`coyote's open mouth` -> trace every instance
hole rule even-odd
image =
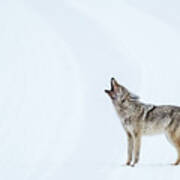
[[[115,79],[116,78],[111,78],[111,84],[110,82],[111,86],[111,89],[109,90],[105,90],[105,94],[106,93],[113,99],[114,99],[119,86],[119,85]]]

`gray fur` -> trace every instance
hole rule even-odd
[[[140,102],[139,97],[135,95],[130,92],[123,86],[118,84],[116,80],[113,77],[111,80],[111,90],[104,90],[109,95],[116,110],[123,126],[126,132],[128,139],[128,158],[126,164],[134,166],[139,160],[139,156],[141,143],[141,137],[144,135],[152,135],[157,134],[164,133],[176,149],[178,153],[178,157],[174,165],[180,164],[180,107],[177,106],[165,105],[158,106],[147,104]]]

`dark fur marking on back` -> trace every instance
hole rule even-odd
[[[149,115],[156,107],[157,106],[154,106],[146,112],[145,119],[148,119]]]

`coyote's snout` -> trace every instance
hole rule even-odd
[[[121,120],[121,122],[124,128],[128,138],[128,158],[126,164],[134,166],[138,162],[139,158],[140,149],[141,141],[141,137],[144,135],[149,135],[163,133],[167,136],[176,149],[178,154],[178,157],[174,165],[180,164],[180,107],[176,106],[168,105],[162,105],[160,106],[145,104],[139,101],[139,97],[133,94],[129,91],[123,86],[118,83],[113,77],[111,80],[111,90],[104,90],[110,97],[115,108]]]

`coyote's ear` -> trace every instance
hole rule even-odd
[[[140,97],[130,92],[129,94],[129,98],[132,100],[138,100],[139,98]]]

